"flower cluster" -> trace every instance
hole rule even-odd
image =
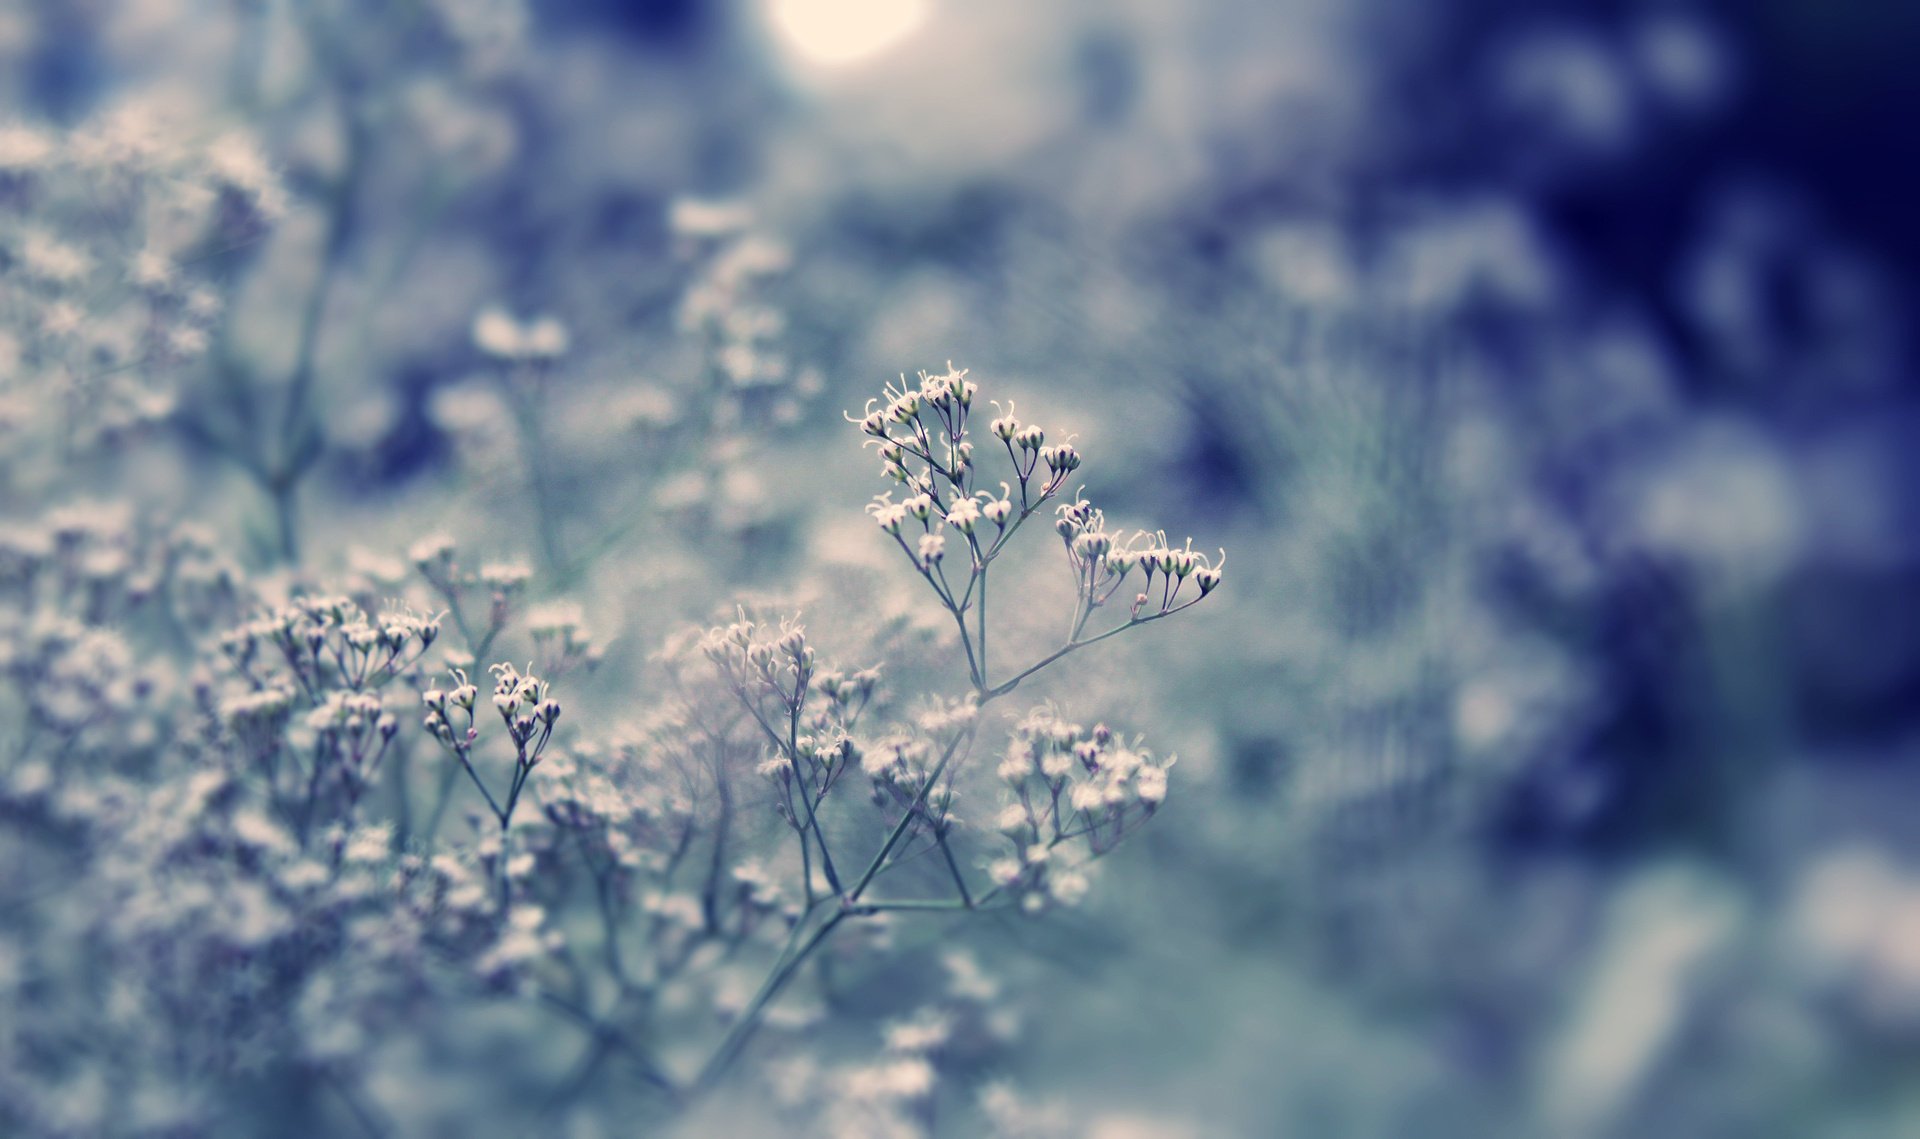
[[[492,703],[506,724],[520,763],[530,767],[537,763],[551,737],[553,728],[561,713],[561,704],[553,697],[548,683],[530,674],[522,674],[510,663],[501,662],[490,667],[496,681]],[[428,707],[434,707],[433,701],[427,700]]]
[[[230,621],[244,593],[230,559],[211,554],[192,528],[141,518],[125,502],[80,501],[46,511],[39,518],[0,526],[0,677],[14,689],[30,735],[43,734],[71,758],[123,755],[153,746],[173,730],[174,700],[182,691],[181,671],[155,649],[175,647],[189,630]]]
[[[62,132],[20,122],[0,125],[0,262],[8,266],[7,304],[0,318],[0,435],[12,467],[42,456],[54,467],[163,419],[175,411],[174,375],[182,364],[202,358],[213,342],[224,306],[210,262],[241,258],[286,212],[286,194],[254,141],[232,132],[206,139],[170,120],[157,104],[136,98]]]
[[[1083,617],[1110,600],[1137,569],[1142,579],[1129,609],[1130,619],[1139,620],[1144,612],[1163,617],[1210,594],[1221,583],[1225,551],[1215,560],[1193,550],[1190,538],[1183,547],[1170,547],[1164,532],[1137,531],[1128,538],[1107,529],[1104,513],[1082,497],[1058,507],[1055,530],[1064,543]],[[1198,595],[1183,599],[1179,594],[1191,577]],[[1160,580],[1156,596],[1155,578]]]
[[[876,668],[834,668],[797,620],[737,617],[663,655],[663,699],[604,737],[574,740],[553,682],[556,674],[600,659],[579,606],[563,601],[529,602],[535,571],[512,560],[465,565],[451,540],[426,538],[404,560],[361,554],[341,580],[318,582],[295,570],[252,586],[207,540],[82,507],[0,535],[0,664],[28,697],[38,731],[29,758],[0,779],[0,819],[29,816],[58,836],[79,827],[122,828],[75,880],[102,898],[88,949],[146,988],[133,1003],[162,1025],[196,988],[236,976],[179,1038],[210,1066],[238,1064],[247,1051],[360,1088],[372,1040],[406,1011],[515,999],[586,1031],[590,1052],[561,1089],[581,1087],[613,1053],[675,1107],[718,1085],[761,1030],[797,1031],[819,1016],[815,1005],[779,1003],[820,958],[863,969],[910,913],[976,911],[1071,899],[1086,888],[1069,842],[1103,854],[1160,802],[1166,766],[1114,742],[1061,780],[1050,752],[1021,790],[1032,809],[1018,876],[980,879],[988,833],[955,809],[974,800],[968,762],[993,702],[1051,658],[996,684],[986,673],[985,570],[1021,522],[1054,497],[1079,456],[1029,431],[1009,443],[1015,474],[998,496],[974,494],[965,419],[975,388],[956,372],[927,379],[915,399],[928,455],[901,516],[919,520],[918,561],[965,627],[974,685],[950,696],[927,691],[900,715]],[[880,1059],[836,1070],[815,1110],[841,1119],[896,1120],[930,1108],[940,1067],[976,1063],[998,1020],[986,1008],[992,987],[975,968],[954,983],[968,992],[891,1026]],[[197,662],[184,686],[138,668],[154,637]],[[153,597],[190,597],[227,632],[195,638],[180,606],[154,612]],[[108,765],[140,776],[101,778],[73,732],[96,725]],[[684,1039],[710,1043],[698,1068],[677,1070]],[[1148,580],[1185,580],[1198,567],[1153,569]],[[928,664],[886,654],[912,683]],[[1096,513],[1067,514],[1088,532],[1104,532]],[[972,578],[956,591],[952,563],[966,557]],[[414,690],[425,733],[402,713]],[[426,680],[436,652],[448,671],[437,686]],[[149,726],[121,707],[153,703]],[[79,761],[55,767],[39,751]]]
[[[997,886],[1021,897],[1023,906],[1038,907],[1048,899],[1072,905],[1087,891],[1087,881],[1079,863],[1105,855],[1139,824],[1152,816],[1165,800],[1173,757],[1158,761],[1149,751],[1120,739],[1103,723],[1089,728],[1061,719],[1052,708],[1041,708],[1018,723],[996,775],[1012,792],[995,822],[1014,850],[988,868]]]
[[[580,667],[595,669],[604,657],[604,647],[597,643],[589,632],[583,610],[577,603],[564,601],[550,601],[529,606],[523,622],[541,659],[545,672],[551,675],[561,675]]]
[[[694,273],[678,308],[679,327],[702,343],[711,370],[733,392],[746,396],[758,392],[776,396],[792,384],[791,366],[778,346],[786,331],[786,315],[766,299],[768,285],[788,269],[792,257],[784,245],[752,230],[752,214],[743,205],[681,198],[669,210],[668,223],[685,253],[694,261]],[[797,414],[797,404],[784,400],[787,418]]]
[[[378,688],[416,668],[441,634],[439,619],[396,607],[378,616],[369,615],[352,599],[338,595],[300,598],[222,635],[220,647],[233,666],[257,691],[269,687],[274,666],[283,665],[311,701],[319,702],[328,692],[339,690],[358,692]]]
[[[970,696],[933,704],[916,716],[911,729],[902,726],[867,751],[862,766],[871,783],[873,803],[878,806],[890,806],[926,823],[936,835],[945,835],[954,823],[952,808],[957,795],[954,785],[958,771],[949,761],[958,749],[969,744],[978,724],[978,705]]]
[[[987,595],[991,567],[1025,521],[1059,494],[1084,461],[1071,441],[1049,444],[1041,426],[1020,422],[1011,403],[988,426],[1004,453],[1012,480],[998,482],[998,493],[978,486],[980,478],[968,421],[979,389],[963,369],[938,374],[920,373],[918,385],[887,386],[883,399],[870,401],[857,425],[879,453],[884,475],[900,485],[901,500],[891,490],[877,497],[866,509],[932,589],[957,626],[974,690],[981,696],[1004,694],[1036,669],[1082,646],[1184,609],[1212,593],[1220,584],[1224,550],[1216,561],[1193,551],[1190,538],[1183,547],[1171,548],[1163,532],[1139,532],[1126,540],[1107,530],[1104,514],[1082,498],[1058,507],[1056,530],[1063,540],[1077,591],[1067,643],[1054,655],[998,685],[992,683],[988,657]],[[1143,579],[1124,624],[1089,636],[1085,628],[1094,611],[1113,597],[1137,568]],[[966,555],[964,577],[946,568],[950,533],[958,535]],[[1196,591],[1185,599],[1179,595],[1188,578],[1194,579]]]
[[[843,1063],[826,1062],[813,1053],[796,1056],[771,1069],[768,1079],[776,1101],[799,1121],[811,1117],[824,1135],[915,1136],[926,1133],[920,1121],[934,1104],[942,1078],[955,1075],[989,1057],[1015,1035],[1019,1017],[1000,1000],[1000,988],[965,950],[946,950],[925,972],[945,979],[928,1003],[879,1027],[880,1047]]]
[[[481,735],[475,713],[480,697],[478,688],[461,668],[452,670],[453,685],[449,689],[431,688],[422,693],[426,729],[452,754],[489,805],[504,839],[531,774],[542,758],[562,710],[548,683],[534,675],[521,673],[512,663],[500,662],[490,667],[496,682],[491,703],[504,724],[515,754],[508,790],[497,798],[474,764],[474,752]],[[504,868],[505,853],[500,856]]]
[[[356,691],[332,691],[306,716],[306,725],[316,736],[317,747],[312,778],[316,780],[329,776],[337,780],[351,807],[364,794],[399,729],[400,722],[376,694]]]
[[[896,504],[888,491],[867,508],[881,528],[895,538],[923,573],[933,570],[945,553],[944,529],[950,527],[962,535],[977,566],[991,560],[1010,533],[1042,503],[1056,495],[1082,460],[1070,443],[1046,445],[1044,431],[1036,425],[1023,426],[1010,412],[992,421],[991,431],[1004,447],[1015,482],[1000,482],[1000,494],[977,488],[975,446],[969,435],[969,418],[978,389],[964,369],[934,375],[920,373],[918,386],[887,386],[884,399],[870,402],[858,426],[878,449],[884,474],[902,487],[905,498]],[[911,547],[901,531],[910,521],[919,525]]]

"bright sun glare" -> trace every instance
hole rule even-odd
[[[890,48],[919,27],[929,13],[930,0],[768,0],[771,19],[794,52],[809,63],[825,66],[840,66],[856,62]]]

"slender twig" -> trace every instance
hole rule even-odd
[[[861,895],[881,869],[887,858],[912,823],[931,790],[955,755],[962,740],[971,740],[973,732],[970,728],[951,739],[941,758],[927,777],[900,819],[855,886],[845,895],[849,901],[858,901]]]
[[[1170,616],[1196,604],[1202,598],[1196,597],[1169,609],[1139,618],[1130,618],[1127,622],[1089,638],[1072,640],[1003,683],[987,690],[984,695],[987,699],[997,698],[1011,692],[1024,680],[1071,653],[1127,631]]]
[[[757,1029],[763,1018],[764,1011],[811,955],[848,915],[849,910],[841,909],[831,915],[769,974],[693,1081],[691,1087],[696,1093],[710,1089],[724,1073]]]
[[[972,898],[957,861],[953,854],[944,829],[936,827],[935,836],[945,861],[952,875],[955,884],[965,908],[972,908]]]

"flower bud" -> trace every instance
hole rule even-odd
[[[1087,531],[1079,534],[1072,542],[1074,553],[1082,559],[1097,561],[1104,558],[1112,547],[1112,537],[1103,531]]]

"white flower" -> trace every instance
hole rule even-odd
[[[0,125],[0,171],[25,171],[41,166],[51,157],[55,148],[54,142],[42,133],[20,125]]]
[[[850,1072],[846,1078],[847,1095],[859,1100],[917,1099],[930,1094],[935,1082],[935,1074],[931,1064],[916,1056],[892,1060]]]
[[[1025,780],[1032,769],[1031,753],[1021,744],[1016,742],[1010,746],[1007,754],[996,770],[996,775],[1005,782],[1016,787]]]
[[[92,268],[92,259],[81,250],[60,241],[42,230],[29,230],[20,239],[18,253],[20,266],[26,274],[54,284],[71,284],[83,278]]]
[[[525,355],[531,358],[552,359],[565,354],[570,346],[570,335],[566,327],[556,317],[543,316],[530,322],[523,330],[522,346]]]
[[[520,330],[518,324],[503,310],[491,307],[482,311],[475,319],[472,329],[473,342],[483,351],[502,358],[516,358],[520,347]]]
[[[978,502],[971,498],[958,500],[946,516],[946,522],[965,534],[971,534],[982,513]]]
[[[496,590],[504,591],[517,589],[525,586],[532,576],[532,569],[521,562],[490,562],[482,565],[479,571],[479,578],[482,583]]]
[[[1049,779],[1056,780],[1063,778],[1072,770],[1072,757],[1067,751],[1051,750],[1041,759],[1041,770],[1043,775]]]
[[[1069,906],[1076,905],[1085,898],[1090,888],[1090,882],[1086,875],[1078,871],[1054,871],[1050,876],[1048,882],[1049,893],[1054,900]]]
[[[1102,788],[1090,782],[1081,782],[1074,785],[1070,793],[1070,804],[1075,811],[1085,810],[1090,811],[1100,807],[1104,800]]]
[[[675,234],[690,238],[712,238],[725,236],[745,229],[752,221],[751,211],[744,203],[738,202],[680,198],[671,203],[668,213],[668,226]]]
[[[891,1024],[884,1029],[885,1045],[889,1051],[911,1053],[926,1053],[940,1048],[951,1037],[952,1027],[951,1019],[937,1013],[921,1014],[914,1019]]]
[[[566,326],[555,317],[549,315],[533,318],[523,323],[498,306],[490,306],[477,314],[472,327],[473,342],[481,351],[501,359],[515,361],[556,358],[566,353],[570,346],[570,336]]]

